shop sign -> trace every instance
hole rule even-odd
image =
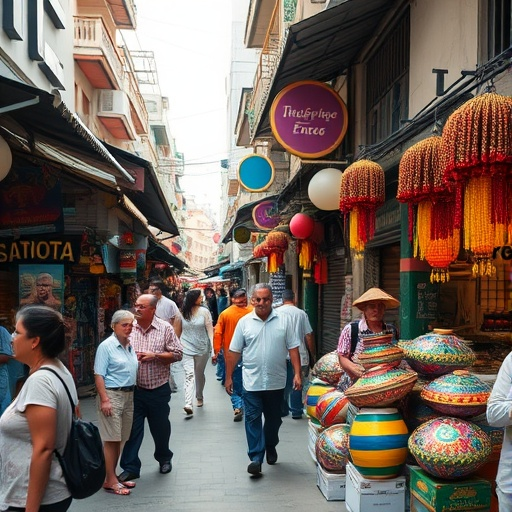
[[[48,233],[62,232],[64,228],[61,187],[60,181],[56,175],[49,172],[43,167],[14,167],[3,182],[0,192],[0,232],[2,236],[10,236],[13,230],[17,230],[23,235],[30,235]]]
[[[268,158],[261,155],[252,154],[245,157],[239,162],[238,169],[238,179],[241,185],[247,190],[253,192],[261,192],[267,190],[274,181],[274,166],[272,161]]]
[[[338,147],[345,135],[348,127],[348,117],[346,105],[337,93],[330,87],[324,83],[315,81],[300,81],[285,87],[276,97],[272,103],[270,117],[272,132],[281,145],[289,152],[303,158],[317,158],[328,154]]]
[[[79,252],[79,248],[70,241],[58,240],[27,240],[5,241],[0,241],[0,263],[23,262],[33,261],[74,263]]]
[[[493,253],[493,259],[496,259],[500,257],[504,260],[508,261],[512,260],[512,246],[500,246],[502,247],[498,247],[494,248]]]
[[[280,221],[280,217],[278,209],[278,205],[276,201],[269,200],[265,200],[255,206],[252,211],[252,215],[254,224],[259,228],[263,230],[270,230],[274,228],[278,225]]]

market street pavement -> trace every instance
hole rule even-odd
[[[204,396],[204,408],[195,408],[193,418],[186,420],[183,411],[183,372],[180,366],[175,371],[179,392],[172,394],[170,415],[172,427],[171,448],[174,452],[172,473],[165,475],[160,474],[158,464],[153,458],[154,445],[148,429],[139,455],[142,461],[141,476],[130,496],[113,495],[102,491],[84,500],[74,500],[70,508],[70,512],[112,511],[116,510],[146,512],[171,510],[175,512],[262,512],[268,510],[284,510],[324,512],[346,512],[345,502],[326,500],[316,485],[316,466],[308,451],[308,421],[306,417],[301,420],[294,420],[289,416],[284,418],[280,433],[280,442],[277,447],[279,459],[273,467],[263,463],[261,478],[251,477],[246,470],[249,462],[243,422],[234,423],[230,399],[215,376],[215,367],[207,364],[207,380]],[[81,399],[81,410],[84,418],[96,421],[95,398]]]

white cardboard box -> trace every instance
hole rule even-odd
[[[317,485],[327,501],[341,501],[345,499],[346,481],[346,474],[337,474],[328,472],[317,463]]]
[[[317,425],[310,420],[309,419],[308,428],[308,450],[315,464],[317,463],[316,454],[316,449],[315,447],[318,437],[323,429],[320,425]]]
[[[382,480],[373,480],[363,478],[353,465],[349,462],[346,469],[347,473],[346,484],[346,507],[349,512],[405,512],[405,507],[406,482],[404,476]]]

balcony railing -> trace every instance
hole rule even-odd
[[[122,83],[123,73],[123,67],[121,59],[101,17],[74,17],[74,52],[76,60],[80,60],[80,56],[89,60],[94,60],[95,55],[99,59],[103,58],[108,64],[110,78],[114,80],[114,84],[118,89]]]
[[[253,86],[253,91],[250,105],[247,113],[250,126],[250,135],[252,139],[261,118],[262,112],[268,100],[269,92],[283,52],[286,39],[287,27],[283,21],[282,12],[282,0],[277,0],[269,26],[264,45],[261,52],[258,66],[256,70]]]
[[[149,126],[149,115],[144,100],[140,91],[138,83],[134,74],[130,72],[125,72],[124,90],[128,93],[130,103],[137,117],[134,121],[135,127],[138,134],[148,134]]]

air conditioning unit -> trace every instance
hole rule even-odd
[[[124,91],[119,90],[102,89],[98,91],[98,110],[97,115],[106,127],[119,138],[126,138],[135,140],[136,134],[131,117],[130,102],[128,96]],[[123,127],[119,130],[121,124]],[[116,129],[116,133],[112,132]]]
[[[125,116],[130,118],[130,108],[128,96],[124,91],[120,90],[103,89],[99,91],[99,101],[98,116],[103,117],[112,117]]]

